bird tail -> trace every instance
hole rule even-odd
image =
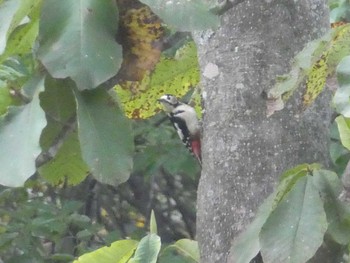
[[[201,144],[200,140],[195,140],[191,142],[191,147],[193,155],[195,156],[198,161],[200,165],[201,166],[202,166],[201,151]]]

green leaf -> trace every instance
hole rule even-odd
[[[6,246],[10,243],[16,238],[19,236],[19,233],[15,232],[12,232],[8,233],[1,233],[0,236],[0,249]]]
[[[328,72],[331,74],[335,73],[335,71],[338,65],[341,61],[341,60],[350,55],[350,47],[349,43],[350,39],[350,24],[344,24],[344,25],[336,27],[334,30],[333,40],[330,46],[327,61],[329,69]]]
[[[172,245],[169,246],[164,249],[159,258],[159,262],[162,263],[162,262],[167,263],[173,263],[177,262],[182,263],[198,263],[200,259],[199,250],[197,241],[186,239],[181,239],[176,242]]]
[[[45,82],[45,91],[40,96],[42,105],[48,113],[49,117],[59,122],[65,122],[74,115],[76,114],[76,103],[74,94],[73,89],[76,87],[74,82],[68,79],[66,80],[60,80],[52,78],[48,76]]]
[[[39,15],[40,13],[42,0],[29,0],[27,1],[22,1],[21,6],[16,14],[18,16],[17,20],[20,19],[27,18],[28,22],[21,24],[17,27],[16,18],[14,20],[16,27],[10,35],[9,35],[6,47],[6,49],[0,57],[0,63],[6,59],[10,56],[17,54],[21,54],[30,53],[32,50],[34,42],[38,34],[39,28]]]
[[[332,9],[330,13],[330,22],[332,23],[342,21],[349,21],[350,19],[350,3],[347,1],[336,1],[338,2],[336,6],[336,8]]]
[[[268,98],[267,103],[268,116],[272,115],[276,111],[283,109],[286,102],[305,79],[307,77],[307,73],[310,72],[314,65],[322,55],[327,49],[328,45],[332,38],[332,34],[331,31],[320,38],[312,41],[307,44],[304,49],[295,56],[290,73],[277,77],[275,85],[267,93]]]
[[[30,21],[27,23],[18,27],[13,31],[9,37],[6,48],[5,52],[0,56],[0,63],[6,59],[10,56],[17,54],[21,55],[32,52],[33,47],[34,43],[37,37],[39,29],[39,18],[41,5],[42,1],[40,0],[33,0],[31,1],[25,1],[27,4],[32,2],[32,6],[28,6],[27,10]]]
[[[73,125],[68,121],[76,116],[76,107],[75,98],[72,89],[74,86],[74,82],[65,80],[56,80],[52,78],[47,77],[45,81],[45,92],[40,94],[40,99],[41,105],[45,112],[47,116],[48,124],[44,130],[41,139],[41,145],[44,150],[47,150],[54,144],[62,129],[67,129],[66,125]]]
[[[339,86],[334,96],[333,101],[337,112],[343,115],[348,118],[350,118],[350,56],[347,56],[340,62],[337,68],[337,75]]]
[[[333,74],[338,63],[345,57],[350,55],[350,47],[349,43],[350,39],[350,25],[347,24],[333,29],[320,38],[309,43],[296,57],[289,74],[278,77],[275,86],[267,92],[267,116],[271,116],[274,112],[284,108],[284,104],[291,96],[304,80],[306,79],[306,86],[303,94],[302,107],[305,108],[312,104],[314,101],[323,90],[328,76]],[[349,92],[343,89],[344,93],[339,96],[339,100],[349,104]]]
[[[340,138],[338,126],[336,122],[333,122],[330,128],[330,137],[331,141],[330,146],[330,151],[329,149],[331,159],[333,163],[335,166],[333,170],[334,171],[338,174],[343,174],[349,161],[350,155],[350,151],[343,146],[340,140]]]
[[[320,164],[314,163],[316,164],[302,164],[295,167],[289,170],[282,174],[280,178],[280,182],[276,190],[276,195],[272,209],[274,210],[275,208],[281,200],[283,200],[284,196],[289,192],[300,178],[307,175],[320,168]]]
[[[343,25],[333,29],[332,37],[332,41],[327,43],[327,49],[324,50],[322,54],[309,71],[307,75],[306,89],[303,96],[303,102],[304,106],[310,105],[317,97],[321,93],[325,86],[327,77],[335,72],[335,70],[340,61],[346,56],[350,55],[350,25]]]
[[[349,205],[340,201],[338,197],[341,193],[343,189],[342,183],[338,176],[333,172],[325,170],[321,170],[319,171],[315,171],[313,175],[313,183],[318,189],[324,201],[324,207],[327,215],[328,225],[329,223],[327,232],[337,243],[345,245],[349,243],[350,239],[350,209]]]
[[[340,115],[335,120],[338,126],[339,133],[342,145],[348,149],[349,151],[350,149],[350,119],[344,118],[344,116]]]
[[[79,240],[83,240],[88,241],[93,235],[93,233],[90,233],[92,232],[86,229],[85,229],[81,231],[79,231],[76,235],[76,236]]]
[[[99,249],[89,253],[87,253],[81,256],[76,260],[72,263],[94,263],[98,262],[109,263],[127,263],[130,258],[134,252],[138,243],[137,241],[133,240],[120,240],[122,241],[117,241],[113,243],[107,247],[103,247]]]
[[[71,77],[76,83],[79,90],[92,89],[116,74],[121,64],[122,58],[122,51],[120,45],[115,41],[118,25],[118,12],[115,1],[111,0],[102,1],[98,0],[75,1],[69,0],[46,0],[43,6],[39,32],[40,42],[40,46],[38,52],[38,57],[53,77],[58,78],[62,78]]]
[[[40,96],[41,104],[46,113],[48,124],[44,130],[40,140],[42,148],[49,154],[54,155],[52,159],[42,165],[38,170],[41,176],[54,185],[64,182],[70,185],[76,185],[86,178],[89,170],[87,164],[83,161],[81,151],[78,135],[76,131],[69,131],[69,129],[75,129],[70,126],[74,125],[73,120],[76,113],[76,105],[73,93],[71,89],[75,84],[71,81],[58,81],[48,77],[45,82],[45,91]],[[56,150],[52,151],[51,147],[58,150],[55,155]],[[65,132],[65,136],[61,135]]]
[[[153,234],[157,234],[157,224],[153,208],[151,212],[150,223],[150,233]]]
[[[335,165],[334,170],[337,174],[343,174],[349,161],[350,155],[350,153],[341,143],[337,142],[331,142],[330,147],[330,156],[333,163]]]
[[[271,214],[273,202],[276,194],[276,192],[268,197],[260,207],[253,222],[249,225],[245,231],[240,234],[236,240],[235,240],[230,252],[230,261],[237,263],[248,263],[260,252],[261,246],[259,240],[259,235],[262,227],[265,223],[267,219]]]
[[[38,19],[30,23],[24,25],[15,30],[11,36],[8,42],[8,44],[4,53],[0,58],[0,62],[4,61],[6,59],[10,56],[17,54],[23,55],[21,54],[29,53],[33,47],[34,42],[37,36],[39,28],[39,23]]]
[[[307,172],[313,168],[314,168],[315,164],[312,165],[308,164],[301,164],[294,167],[292,168],[283,173],[280,178],[280,182],[282,182],[287,179],[288,179],[297,175],[301,172]],[[317,165],[316,168],[319,168],[319,165]]]
[[[6,47],[7,38],[11,32],[11,25],[14,17],[17,11],[20,6],[21,0],[10,0],[12,1],[7,1],[3,2],[0,6],[0,53],[1,55],[4,51]]]
[[[42,177],[49,182],[54,185],[58,185],[60,183],[65,182],[69,185],[76,185],[83,181],[86,177],[88,175],[89,169],[85,162],[83,160],[81,154],[81,149],[79,141],[77,132],[73,132],[64,140],[63,144],[58,151],[54,158],[39,168],[39,172]]]
[[[113,185],[117,185],[126,181],[128,178],[132,169],[133,138],[130,121],[126,118],[116,102],[116,99],[111,97],[106,90],[100,88],[90,91],[81,92],[74,90],[76,98],[77,108],[78,131],[83,159],[88,165],[94,177],[101,182]]]
[[[7,114],[0,118],[0,163],[1,167],[0,178],[0,184],[8,186],[21,186],[29,177],[35,173],[36,169],[35,164],[35,160],[41,151],[39,141],[42,130],[46,125],[45,112],[40,108],[39,98],[39,94],[44,88],[44,81],[42,78],[36,77],[26,84],[24,88],[23,88],[26,93],[32,95],[32,99],[31,102],[23,106],[10,108]]]
[[[9,58],[7,61],[2,64],[0,64],[0,86],[3,87],[9,88],[13,88],[18,91],[20,87],[21,87],[32,77],[33,73],[29,73],[29,71],[26,65],[24,65],[24,60],[18,60],[13,58]]]
[[[293,188],[279,204],[266,221],[262,228],[260,235],[261,252],[264,262],[278,263],[283,262],[304,263],[314,255],[323,242],[323,238],[327,228],[327,222],[322,200],[316,187],[314,186],[312,176],[309,176],[300,178]]]
[[[141,239],[140,243],[139,243],[134,256],[129,262],[130,263],[156,263],[159,251],[160,251],[161,244],[160,237],[155,234],[150,234]]]
[[[70,223],[76,226],[82,226],[87,224],[91,224],[91,220],[88,216],[75,213],[74,213],[70,215],[68,219],[69,219]]]
[[[13,100],[11,95],[10,94],[9,90],[5,87],[1,87],[0,85],[0,115],[4,115],[2,114],[6,113],[8,107],[12,104]]]
[[[155,14],[156,14],[166,23],[171,26],[175,26],[179,31],[185,31],[204,30],[210,28],[216,28],[219,24],[219,17],[209,11],[209,7],[201,0],[175,0],[171,1],[157,0],[142,0],[140,1],[149,6]]]

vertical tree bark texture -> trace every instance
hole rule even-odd
[[[301,0],[297,1],[283,0],[268,0],[262,1],[246,0],[223,13],[220,28],[214,32],[195,36],[199,51],[200,63],[204,77],[202,79],[205,112],[203,123],[203,168],[198,193],[197,237],[200,247],[202,263],[220,263],[227,262],[228,253],[233,240],[246,226],[254,216],[257,208],[273,189],[279,175],[287,169],[301,163],[314,162],[328,163],[328,127],[330,120],[329,97],[323,96],[310,108],[302,112],[297,98],[287,104],[285,109],[267,118],[265,102],[261,93],[273,86],[276,75],[287,73],[290,68],[291,60],[297,52],[301,51],[307,42],[320,36],[327,30],[329,22],[328,9],[325,0]],[[214,78],[216,65],[218,69],[218,75]]]

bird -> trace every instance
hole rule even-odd
[[[201,166],[202,162],[201,157],[201,144],[200,123],[197,116],[195,109],[189,105],[179,101],[176,96],[169,94],[163,94],[158,100],[162,105],[166,114],[169,118],[183,143],[187,148],[196,158]]]

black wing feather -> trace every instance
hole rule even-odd
[[[187,148],[192,152],[190,140],[190,134],[186,124],[184,120],[173,115],[180,112],[175,112],[177,113],[171,113],[169,114],[169,118],[173,125],[176,130],[180,129],[184,137],[183,136],[182,141]]]

